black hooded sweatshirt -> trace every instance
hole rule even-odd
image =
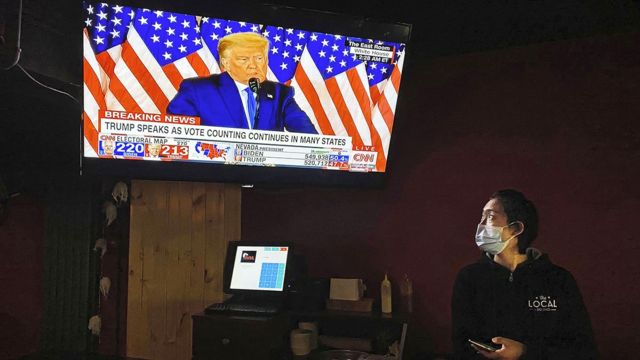
[[[452,299],[452,313],[454,357],[458,359],[486,359],[469,345],[468,339],[490,343],[492,338],[498,336],[509,338],[526,344],[526,352],[521,359],[576,359],[585,360],[598,358],[590,320],[575,280],[569,271],[551,263],[547,255],[531,247],[527,252],[527,260],[517,266],[514,272],[494,262],[491,255],[485,254],[479,262],[464,267],[459,273],[455,282]]]

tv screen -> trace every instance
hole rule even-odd
[[[220,5],[218,10],[194,9],[179,12],[109,3],[88,3],[84,3],[83,54],[84,104],[83,125],[84,163],[97,168],[122,168],[125,173],[150,177],[152,171],[165,171],[165,178],[189,179],[188,170],[199,169],[201,178],[228,181],[253,181],[258,174],[279,174],[279,169],[303,169],[305,173],[383,174],[387,168],[406,47],[410,26],[361,22],[354,27],[350,18],[317,13],[313,22],[302,10],[276,16],[276,12],[232,17]],[[329,32],[322,16],[343,26],[331,26]],[[247,167],[255,169],[229,176],[235,169]]]
[[[262,244],[251,244],[240,242],[231,242],[228,247],[225,265],[224,284],[224,292],[231,294],[253,294],[284,293],[286,284],[285,279],[287,272],[287,265],[290,258],[290,245]]]

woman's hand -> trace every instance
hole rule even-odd
[[[496,344],[502,345],[500,349],[492,352],[485,350],[472,344],[472,345],[480,354],[489,359],[510,360],[518,360],[526,351],[526,346],[522,343],[508,338],[502,337],[492,337],[492,342]]]

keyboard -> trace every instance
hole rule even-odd
[[[277,314],[280,310],[280,307],[274,304],[265,304],[243,303],[215,303],[205,309],[205,313],[212,314],[219,314],[221,313],[243,315],[262,315],[264,316]]]

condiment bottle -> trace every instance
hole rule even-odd
[[[400,291],[401,299],[402,311],[409,313],[413,311],[413,290],[412,281],[409,279],[407,274],[404,274],[404,279],[400,285]]]
[[[385,277],[381,284],[381,288],[380,292],[381,296],[381,309],[382,313],[386,313],[388,314],[392,312],[392,295],[391,284],[388,278],[387,273],[385,273]]]

